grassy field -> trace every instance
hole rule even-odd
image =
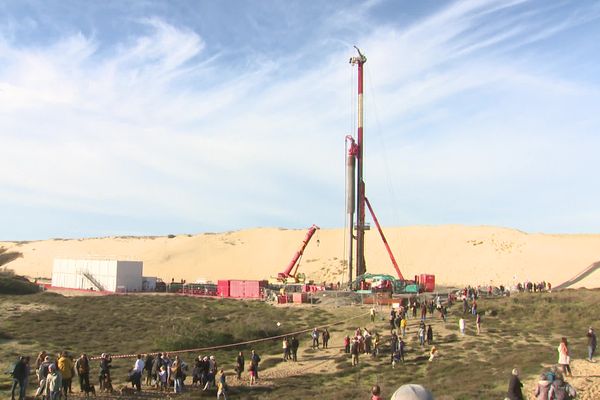
[[[332,349],[326,351],[308,349],[308,335],[301,336],[301,365],[294,370],[280,360],[280,341],[262,343],[254,346],[263,357],[262,369],[267,380],[257,387],[239,385],[232,379],[231,397],[246,399],[355,399],[368,398],[369,386],[378,383],[387,398],[401,384],[410,382],[422,384],[431,389],[438,399],[502,399],[512,367],[520,367],[525,377],[538,374],[543,366],[556,362],[556,347],[562,335],[569,338],[574,358],[585,357],[585,335],[588,325],[599,326],[600,318],[597,312],[600,290],[579,290],[548,294],[526,294],[504,298],[482,299],[478,306],[484,313],[482,335],[475,334],[473,317],[468,317],[466,336],[459,335],[457,322],[462,314],[459,306],[452,307],[447,324],[436,318],[431,322],[441,357],[433,363],[426,362],[428,349],[418,346],[414,320],[409,323],[407,364],[391,369],[387,352],[387,308],[374,325],[364,317],[332,328]],[[22,296],[0,296],[0,359],[3,372],[21,354],[36,355],[42,348],[54,354],[62,350],[96,355],[104,351],[115,354],[203,347],[270,336],[334,322],[359,315],[368,309],[355,306],[273,307],[265,303],[153,295],[129,296],[65,297],[50,293]],[[358,325],[374,328],[384,335],[384,354],[378,359],[363,357],[360,367],[352,368],[348,357],[341,352],[341,338]],[[250,349],[246,347],[214,352],[226,370],[232,370],[236,351]],[[133,360],[115,360],[113,374],[117,386],[122,383]],[[179,397],[185,399],[214,397],[214,393],[192,391]],[[6,397],[11,380],[4,374],[0,379],[0,397]],[[184,354],[183,358],[189,362],[198,354]],[[97,376],[97,362],[93,362],[92,378]]]

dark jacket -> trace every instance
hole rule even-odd
[[[299,346],[299,342],[297,338],[293,337],[290,343],[290,346],[292,350],[297,350]]]
[[[24,380],[29,374],[28,367],[24,360],[19,360],[15,365],[11,375],[12,375],[14,379],[16,379],[20,381]]]
[[[522,387],[523,385],[518,377],[519,376],[512,375],[510,379],[509,384],[507,395],[507,397],[511,400],[524,400],[522,392]]]
[[[237,371],[244,371],[245,360],[243,356],[238,355],[236,359]]]

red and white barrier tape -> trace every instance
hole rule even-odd
[[[254,343],[274,340],[303,333],[312,331],[314,328],[321,329],[326,327],[339,325],[347,322],[356,319],[369,315],[369,313],[364,313],[341,321],[305,329],[289,333],[263,338],[230,344],[220,345],[200,348],[180,350],[160,352],[142,353],[131,354],[111,355],[112,359],[136,358],[138,354],[143,354],[156,355],[160,353],[177,354],[193,352],[205,352],[209,350],[214,350],[228,348],[232,348]],[[101,356],[90,357],[90,360],[96,360],[101,358]]]

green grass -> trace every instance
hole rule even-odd
[[[427,348],[422,349],[416,343],[414,325],[409,329],[407,363],[392,370],[388,362],[386,335],[382,339],[384,354],[376,361],[363,355],[359,368],[352,368],[347,356],[340,353],[327,368],[314,368],[301,375],[276,380],[273,387],[232,387],[232,397],[244,399],[305,399],[310,398],[343,399],[368,398],[369,386],[379,383],[386,398],[400,385],[406,383],[420,383],[431,389],[438,399],[489,399],[503,398],[511,369],[517,366],[525,377],[539,374],[543,364],[556,363],[556,347],[561,336],[568,336],[574,357],[584,357],[586,349],[585,336],[588,325],[599,325],[599,316],[589,310],[596,309],[600,295],[599,290],[579,290],[548,294],[527,294],[505,298],[479,300],[480,311],[485,311],[482,336],[474,335],[474,317],[467,316],[467,336],[458,334],[457,321],[462,315],[459,304],[451,309],[447,325],[436,319],[433,323],[436,342],[442,356],[433,363],[427,362]],[[0,356],[2,371],[20,354],[34,355],[41,349],[54,353],[65,350],[96,355],[102,352],[125,353],[172,350],[210,346],[270,336],[344,319],[365,311],[354,306],[334,307],[278,308],[260,302],[193,298],[175,296],[144,296],[64,297],[49,293],[24,296],[0,296],[0,310],[18,305],[25,311],[0,315]],[[236,351],[250,351],[250,346],[213,352],[224,368],[231,370]],[[366,324],[365,320],[332,329],[332,344],[339,347],[342,338],[353,326]],[[125,376],[132,360],[115,360],[113,375],[118,384]],[[254,346],[261,355],[279,354],[281,345],[278,341],[258,344]],[[182,399],[212,398],[214,394],[194,392],[183,394]],[[277,368],[280,363],[276,358],[266,356],[262,369]],[[5,374],[0,380],[0,397],[10,383]],[[387,334],[387,321],[378,321],[376,328],[382,333]],[[303,356],[306,360],[319,356],[319,352],[307,351]],[[308,335],[301,337],[301,348],[309,344]],[[197,354],[182,355],[189,363]],[[93,361],[92,377],[97,373],[97,362]]]

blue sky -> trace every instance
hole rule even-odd
[[[331,1],[135,1],[15,1],[0,2],[0,239],[10,240],[117,235],[144,235],[232,230],[262,226],[303,228],[315,223],[323,227],[344,226],[344,137],[353,131],[355,72],[347,62],[357,44],[367,56],[365,90],[365,175],[368,195],[382,223],[389,226],[450,224],[497,225],[533,232],[600,233],[600,190],[598,160],[600,117],[600,3],[592,1]]]

